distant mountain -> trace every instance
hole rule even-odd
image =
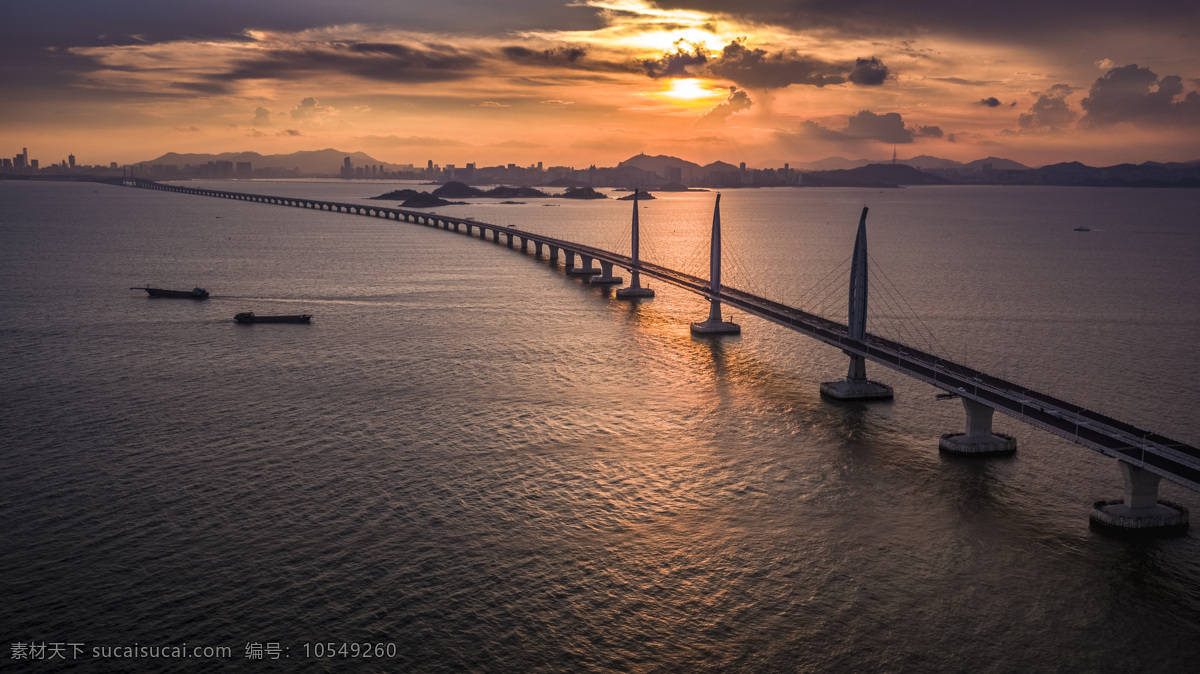
[[[230,152],[218,154],[191,154],[167,153],[158,158],[140,163],[147,164],[175,165],[181,168],[187,165],[201,165],[216,161],[243,162],[250,162],[255,169],[269,167],[298,170],[301,174],[319,174],[323,175],[338,174],[344,164],[344,158],[349,157],[354,166],[380,165],[389,170],[396,170],[400,166],[375,159],[362,152],[345,152],[330,148],[314,151],[302,151],[281,155],[264,155],[254,152]]]
[[[879,160],[864,159],[851,160],[836,156],[813,162],[796,164],[796,168],[813,171],[845,170],[857,168],[874,163],[878,163]]]
[[[1008,159],[993,157],[990,157],[965,164],[964,168],[970,169],[978,172],[983,171],[983,164],[991,164],[992,170],[1028,170],[1030,167]]]
[[[907,165],[921,170],[934,169],[951,169],[962,168],[964,164],[957,161],[935,157],[927,155],[919,155],[908,159],[898,160],[897,163]]]
[[[804,174],[804,185],[811,186],[881,186],[904,185],[931,185],[946,184],[948,181],[904,164],[877,163],[851,169],[809,172]]]
[[[727,172],[740,170],[739,167],[722,161],[718,161],[709,164],[702,167],[702,171],[707,173],[716,172]]]
[[[667,177],[669,168],[678,168],[685,172],[697,170],[701,168],[698,164],[672,156],[662,155],[656,155],[652,156],[642,153],[619,163],[617,168],[633,167],[648,171],[652,171],[663,177]]]

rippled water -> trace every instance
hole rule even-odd
[[[1021,442],[1014,458],[978,461],[938,455],[936,438],[963,425],[961,406],[922,384],[870,365],[871,376],[896,386],[894,404],[834,404],[819,398],[818,383],[844,376],[845,356],[830,348],[747,316],[740,339],[692,339],[686,325],[706,313],[701,300],[662,285],[653,301],[629,305],[520,253],[444,231],[361,217],[106,186],[2,182],[0,186],[0,428],[3,432],[0,631],[9,642],[151,645],[230,646],[228,660],[79,660],[59,664],[81,670],[345,670],[362,659],[305,657],[306,642],[394,643],[396,652],[367,666],[386,671],[1192,671],[1200,653],[1200,547],[1195,529],[1183,538],[1133,543],[1088,529],[1090,501],[1122,493],[1116,462],[1000,416],[995,425]],[[800,306],[843,311],[820,284],[848,258],[859,210],[868,205],[872,259],[950,356],[1194,444],[1200,393],[1199,195],[1196,191],[1035,188],[919,188],[900,190],[729,190],[722,197],[728,283]],[[524,205],[475,204],[438,209],[620,250],[628,247],[628,202],[530,202]],[[664,195],[642,207],[643,251],[651,260],[702,270],[713,194]],[[280,183],[214,183],[221,189],[355,201],[389,189],[373,183]],[[236,325],[231,316],[242,311],[315,314],[312,325]],[[204,302],[149,299],[129,286],[208,287]],[[246,642],[279,643],[288,661],[246,661]],[[878,300],[868,329],[906,329]],[[1164,482],[1162,494],[1200,511],[1198,494]]]

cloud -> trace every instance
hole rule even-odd
[[[475,105],[472,107],[493,108],[509,108],[513,106],[495,101],[484,101]]]
[[[1065,130],[1079,117],[1078,113],[1071,109],[1065,99],[1072,93],[1072,88],[1065,84],[1056,84],[1045,92],[1034,92],[1036,99],[1029,112],[1021,114],[1019,118],[1019,125],[1024,131],[1043,132],[1053,132]]]
[[[706,64],[708,60],[707,52],[702,45],[696,45],[681,39],[674,42],[674,52],[665,52],[659,59],[643,59],[641,64],[646,75],[652,78],[663,78],[667,77],[686,78],[695,76],[698,69]],[[693,51],[686,50],[689,46]]]
[[[1200,95],[1193,91],[1183,95],[1182,77],[1175,75],[1159,77],[1148,68],[1141,68],[1134,64],[1111,69],[1092,84],[1088,96],[1080,102],[1085,114],[1081,124],[1092,127],[1129,122],[1163,125],[1200,126]]]
[[[747,92],[736,87],[730,87],[730,92],[725,101],[706,112],[696,123],[705,126],[719,125],[723,123],[732,115],[740,111],[748,109],[754,105]]]
[[[1102,70],[1107,71],[1111,70],[1116,67],[1116,63],[1109,59],[1105,58],[1095,62],[1095,64],[1098,68]]]
[[[526,149],[534,149],[547,147],[545,145],[531,142],[516,140],[510,140],[493,144],[492,147],[503,148]]]
[[[319,122],[324,116],[334,114],[337,112],[334,108],[320,104],[316,98],[312,97],[305,97],[296,107],[292,109],[291,114],[292,119],[302,122],[314,121]]]
[[[559,107],[564,106],[573,105],[574,101],[570,101],[555,99],[549,100],[544,100],[540,102],[542,105],[559,106]]]
[[[453,147],[466,145],[462,142],[457,140],[422,136],[414,136],[402,137],[393,135],[385,136],[369,135],[356,138],[356,141],[365,145],[370,145],[392,147]]]
[[[980,100],[978,104],[988,107],[992,107],[993,108],[1001,106],[1001,101],[995,97],[989,97]]]
[[[501,48],[500,52],[503,57],[513,62],[528,65],[541,65],[570,66],[582,61],[587,54],[587,50],[579,46],[561,46],[538,50],[531,49],[523,46],[507,46]]]
[[[197,127],[193,126],[186,126],[188,127],[180,126],[175,126],[174,129],[178,131],[190,133],[198,132],[201,130]]]
[[[877,59],[860,59],[852,71],[847,64],[839,64],[789,51],[769,52],[763,49],[746,47],[746,38],[737,38],[715,53],[709,52],[703,45],[695,44],[682,39],[675,42],[673,51],[664,52],[658,59],[643,59],[640,64],[645,74],[653,78],[680,78],[703,77],[728,80],[743,88],[766,89],[784,88],[793,84],[802,84],[820,87],[847,82],[847,70],[853,76],[856,72],[861,84],[880,84],[887,76],[888,68]]]
[[[299,137],[303,135],[299,130],[291,129],[287,129],[276,133],[277,136],[288,137]]]
[[[919,125],[912,127],[906,127],[901,115],[895,112],[879,114],[866,110],[862,110],[848,118],[845,127],[841,129],[834,129],[822,126],[817,122],[810,120],[802,122],[797,132],[793,133],[783,132],[779,134],[789,139],[826,141],[840,143],[855,143],[870,141],[891,144],[910,144],[917,138],[941,138],[945,135],[940,127]]]
[[[847,78],[855,84],[872,86],[883,84],[889,75],[889,69],[877,58],[873,57],[869,59],[857,58],[855,66]]]
[[[210,79],[220,82],[265,79],[299,79],[319,73],[333,73],[395,83],[431,83],[452,81],[468,77],[480,67],[481,57],[449,45],[425,43],[417,47],[388,42],[360,42],[331,39],[327,40],[297,40],[292,44],[246,51],[227,65],[224,71],[211,74]]]
[[[852,138],[875,140],[887,143],[900,144],[911,143],[913,138],[913,132],[905,128],[901,115],[897,113],[887,113],[878,115],[867,110],[863,110],[849,118],[843,133]]]
[[[255,108],[255,115],[251,123],[252,126],[259,127],[269,127],[273,125],[270,119],[270,112],[267,108],[260,107]]]
[[[773,54],[761,49],[746,48],[744,37],[731,42],[722,49],[719,58],[714,59],[707,69],[711,75],[732,81],[743,87],[767,89],[782,88],[794,84],[801,84],[820,87],[845,83],[845,67],[813,57],[801,55],[794,52],[778,52]]]

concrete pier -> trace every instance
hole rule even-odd
[[[638,205],[640,190],[635,190],[633,203],[632,224],[632,242],[631,255],[632,261],[630,286],[616,290],[615,296],[619,299],[626,299],[649,298],[654,297],[654,290],[640,286],[640,230]]]
[[[1099,500],[1094,503],[1090,515],[1091,523],[1101,528],[1137,533],[1171,535],[1184,533],[1189,525],[1189,513],[1187,507],[1158,497],[1159,475],[1124,461],[1117,460],[1126,486],[1124,499]]]
[[[601,270],[592,266],[593,258],[587,255],[579,254],[581,262],[580,266],[576,267],[572,266],[569,270],[568,274],[575,276],[587,276],[600,274]],[[574,253],[568,253],[573,257]]]
[[[593,285],[615,285],[623,282],[623,277],[614,277],[612,273],[614,264],[610,262],[600,261],[600,273],[591,277],[589,282]]]
[[[993,408],[963,397],[962,401],[966,412],[966,433],[948,433],[941,436],[938,447],[943,451],[955,454],[986,455],[1011,454],[1017,449],[1017,440],[1010,435],[992,433]]]
[[[863,207],[856,237],[850,275],[848,329],[849,338],[862,343],[866,337],[866,328],[868,289],[868,264],[865,220],[869,208]],[[825,382],[820,385],[820,391],[823,395],[840,400],[872,401],[893,399],[894,391],[889,385],[867,380],[865,359],[860,355],[847,351],[850,361],[847,376],[843,381]]]
[[[846,378],[841,381],[825,382],[820,385],[820,391],[823,395],[840,400],[874,401],[879,400],[891,400],[894,396],[893,387],[867,379],[866,375],[865,360],[862,356],[846,352],[850,359],[850,364]]]
[[[708,317],[705,321],[692,323],[690,327],[692,334],[705,336],[725,334],[740,334],[740,326],[732,321],[723,321],[719,297],[721,288],[721,238],[720,215],[720,194],[718,194],[715,203],[710,246],[710,312]]]

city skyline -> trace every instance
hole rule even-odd
[[[364,1],[242,4],[213,0],[170,11],[140,0],[93,5],[67,0],[7,8],[0,79],[8,94],[0,104],[0,123],[11,143],[37,147],[53,164],[73,153],[84,164],[137,163],[164,153],[250,150],[266,154],[330,147],[353,148],[394,164],[421,164],[430,156],[445,164],[611,165],[640,152],[681,156],[702,164],[720,160],[794,165],[836,156],[929,155],[965,162],[996,155],[1034,166],[1072,160],[1095,166],[1152,161],[1191,161],[1200,156],[1200,66],[1195,51],[1200,12],[1192,3],[1165,2],[1149,13],[1114,3],[1015,3],[963,13],[960,7],[936,0],[905,4],[762,1],[734,10],[706,0],[524,0],[499,6],[474,2],[410,2],[395,8]]]

